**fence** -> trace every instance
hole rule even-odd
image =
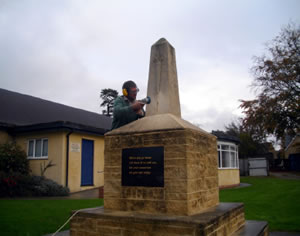
[[[247,175],[254,176],[268,176],[269,174],[269,166],[268,161],[266,157],[261,157],[257,158],[251,158],[239,159],[239,163],[240,173],[241,176],[249,176]]]

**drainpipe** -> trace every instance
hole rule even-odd
[[[72,130],[68,132],[66,136],[67,140],[66,151],[66,187],[68,187],[68,177],[69,161],[69,138],[70,136],[73,132],[73,130]]]

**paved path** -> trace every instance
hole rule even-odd
[[[38,199],[44,200],[48,199],[46,200],[64,199],[94,199],[101,198],[103,197],[99,197],[99,188],[93,188],[95,189],[86,190],[79,192],[69,194],[69,196],[55,196],[35,197],[24,197],[6,198],[0,198],[1,199],[10,199],[8,200],[15,199],[34,200],[40,200]]]
[[[287,179],[300,180],[300,172],[289,172],[281,171],[278,171],[274,172],[269,172],[270,176],[276,177],[278,178]]]
[[[271,232],[270,231],[269,236],[300,236],[300,233],[292,232]]]
[[[70,199],[92,199],[99,198],[99,188],[94,188],[96,189],[87,190],[79,192],[73,193],[72,193],[68,196],[67,197],[63,197],[63,198]]]

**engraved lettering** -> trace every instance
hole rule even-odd
[[[145,148],[133,148],[123,149],[122,154],[122,186],[143,186],[164,187],[164,181],[163,177],[164,173],[163,169],[164,159],[164,152],[163,147],[147,147]]]

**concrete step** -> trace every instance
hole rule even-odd
[[[269,235],[268,232],[268,223],[265,221],[259,221],[247,220],[244,226],[239,230],[232,235],[233,236],[262,236]]]

